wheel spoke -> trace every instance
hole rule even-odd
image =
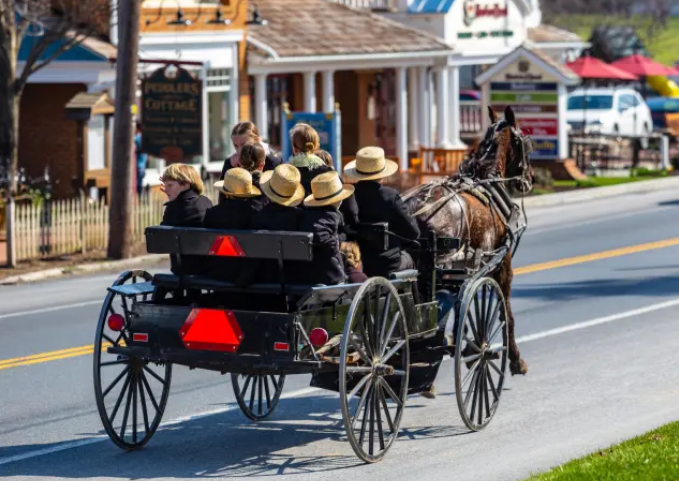
[[[258,412],[260,416],[262,415],[263,411],[263,400],[262,393],[263,376],[258,376]]]
[[[394,331],[398,323],[397,320],[399,319],[401,315],[400,311],[395,314],[395,315],[390,326],[389,332],[383,342],[383,347],[381,351],[381,356],[384,356],[384,353],[386,350],[392,337]]]
[[[362,408],[363,408],[366,401],[368,395],[372,388],[372,384],[368,388],[364,390],[359,401],[358,405],[352,418],[352,429],[354,429]]]
[[[254,376],[247,376],[244,386],[240,393],[240,397],[244,399],[248,389],[248,388],[253,377]]]
[[[479,296],[478,294],[474,296],[474,307],[476,326],[479,336],[478,341],[482,343],[483,342],[484,334],[482,330],[481,331],[482,323],[481,312],[485,310],[485,286],[482,286],[481,291],[481,296],[483,300],[483,309],[479,304]]]
[[[143,417],[145,429],[145,433],[147,436],[150,431],[149,423],[148,418],[148,411],[145,398],[144,390],[141,378],[140,376],[138,379],[138,386],[140,397]]]
[[[110,366],[115,365],[128,364],[128,360],[124,359],[124,360],[111,361],[98,364],[102,367]]]
[[[131,380],[133,375],[130,371],[127,376],[127,377],[122,389],[110,418],[109,417],[109,421],[112,425],[117,414],[123,399],[126,393]]]
[[[486,418],[490,417],[491,413],[490,412],[490,401],[488,391],[488,382],[489,378],[488,369],[487,365],[485,366],[484,367],[484,384],[483,388],[484,399],[486,411]]]
[[[494,327],[499,316],[500,310],[502,306],[502,301],[498,298],[493,308],[492,312],[489,312],[487,322],[488,323],[487,332],[491,333],[487,340],[488,344],[492,342],[491,340],[498,330]]]
[[[385,339],[385,335],[388,318],[389,313],[390,309],[391,299],[392,297],[391,292],[388,292],[385,298],[382,314],[380,321],[380,343],[383,347],[387,341]]]
[[[105,398],[106,396],[118,383],[130,370],[131,369],[128,365],[109,386],[102,394],[102,398]]]
[[[397,370],[395,369],[392,375],[399,376],[405,376],[406,372],[402,370]]]
[[[469,402],[470,399],[475,390],[476,384],[477,383],[478,371],[475,369],[473,373],[472,379],[468,389],[467,389],[465,398],[463,403],[465,410],[467,410]]]
[[[371,392],[370,407],[370,413],[369,448],[369,455],[372,456],[373,454],[374,443],[375,421],[375,395],[374,388]]]
[[[401,340],[395,345],[382,357],[381,362],[383,364],[384,364],[397,352],[404,346],[406,342],[405,340]]]
[[[157,380],[164,386],[165,386],[165,380],[163,379],[157,374],[152,370],[145,365],[144,365],[143,369],[147,372]]]
[[[365,305],[363,320],[358,319],[358,325],[359,331],[361,335],[367,356],[371,360],[374,356],[370,339],[368,335],[368,325],[370,314],[369,302],[369,298],[366,296],[366,307]]]
[[[482,357],[482,355],[480,354],[476,354],[462,358],[462,362],[466,363],[472,361],[474,361]]]
[[[497,372],[500,377],[500,379],[503,379],[504,377],[504,373],[497,367],[493,361],[494,360],[488,360],[488,364]]]
[[[369,407],[368,407],[371,402],[373,393],[372,392],[372,385],[368,388],[369,392],[366,402],[364,406],[362,421],[360,434],[359,441],[359,445],[362,446],[364,441],[365,433],[366,426],[368,418],[368,411]]]
[[[487,374],[490,387],[493,394],[494,400],[493,404],[495,404],[499,399],[499,394],[496,387],[491,374],[488,370],[488,366],[486,366]]]
[[[387,393],[391,399],[399,405],[399,409],[403,407],[403,402],[396,394],[386,381],[382,378],[378,378],[383,387],[387,392]]]
[[[476,367],[480,364],[481,360],[481,358],[474,363],[466,374],[460,385],[463,389],[466,383],[466,382],[472,374],[473,375],[476,371]]]
[[[146,377],[143,373],[140,373],[144,385],[146,389],[150,399],[156,411],[156,412],[160,412],[160,409],[158,403],[157,403]]]
[[[361,379],[356,385],[352,391],[351,391],[347,397],[347,402],[349,402],[367,382],[371,380],[373,374],[369,374]]]
[[[250,397],[249,408],[250,412],[253,412],[255,396],[256,392],[256,387],[257,381],[253,377],[253,381],[252,383]]]
[[[127,397],[126,405],[123,416],[122,424],[120,430],[120,438],[124,439],[129,413],[133,389],[134,391],[134,385],[131,381]],[[136,373],[132,372],[131,375],[133,378],[136,377]]]
[[[478,425],[481,425],[483,422],[483,412],[484,392],[485,380],[484,382],[485,374],[485,370],[483,366],[481,369],[478,386]]]
[[[347,366],[346,372],[357,373],[369,373],[373,372],[371,367],[359,366]]]
[[[266,376],[262,376],[263,383],[264,383],[266,399],[267,403],[267,412],[271,407],[271,398],[270,393],[269,384],[268,380]]]
[[[375,386],[376,391],[373,402],[375,407],[374,408],[376,412],[378,435],[380,450],[384,450],[385,448],[384,435],[383,431],[381,411],[378,398],[379,396],[379,392],[377,392],[377,387]]]
[[[475,350],[476,352],[481,353],[482,351],[482,349],[470,339],[466,337],[465,336],[464,340],[467,344],[467,346],[468,346]]]
[[[133,442],[137,444],[137,393],[138,377],[135,376],[133,387],[133,405],[132,403],[133,415],[132,421],[133,429]]]
[[[278,382],[276,381],[275,376],[271,375],[269,375],[269,377],[273,385],[275,393],[276,392],[277,392],[279,388],[278,386]]]
[[[372,356],[369,356],[363,348],[359,344],[354,338],[353,334],[349,333],[349,341],[352,346],[356,351],[364,362],[371,366],[373,364],[372,360]],[[365,341],[363,345],[366,345]],[[363,339],[365,340],[365,336]]]
[[[102,332],[102,337],[107,340],[110,344],[115,345],[113,346],[117,345],[115,341],[114,341],[106,334]]]
[[[506,322],[502,321],[498,323],[498,324],[491,335],[488,340],[488,344],[492,344],[495,338],[497,337],[498,333],[502,331],[505,325],[505,323]]]
[[[494,291],[490,290],[489,295],[488,301],[484,315],[484,332],[487,340],[488,333],[491,332],[491,328],[492,314],[494,310],[496,305],[499,305],[499,301],[495,295]]]
[[[396,432],[394,425],[384,393],[382,386],[379,384],[375,387],[377,388],[381,403],[385,412],[385,416],[391,432],[394,433]]]

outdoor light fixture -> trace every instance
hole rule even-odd
[[[193,22],[190,20],[184,19],[184,15],[181,9],[182,8],[178,8],[176,15],[176,19],[167,21],[167,25],[179,25],[188,26],[192,25]]]
[[[218,8],[214,19],[211,19],[206,22],[208,24],[218,24],[227,25],[231,24],[231,20],[223,17],[220,8]]]
[[[263,26],[268,24],[268,21],[262,18],[262,16],[256,4],[253,4],[253,10],[252,8],[251,18],[246,21],[246,25],[261,25]]]

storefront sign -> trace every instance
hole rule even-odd
[[[495,91],[514,91],[518,92],[531,91],[550,91],[556,93],[558,88],[556,83],[515,82],[491,82],[490,88]]]
[[[478,18],[486,17],[497,18],[506,18],[508,15],[508,8],[506,3],[502,5],[498,3],[490,4],[482,4],[476,0],[465,0],[463,7],[463,18],[465,25],[469,26]]]
[[[281,134],[282,144],[281,151],[284,161],[293,155],[290,140],[289,132],[297,123],[304,123],[308,124],[318,132],[320,139],[320,149],[325,150],[332,155],[336,171],[341,172],[341,116],[339,110],[332,113],[323,113],[287,112],[284,110],[282,115],[281,130]]]
[[[530,102],[553,103],[557,103],[558,99],[558,94],[554,93],[517,93],[493,92],[491,95],[491,102]]]
[[[489,31],[467,32],[459,32],[457,35],[458,39],[464,40],[465,39],[473,39],[496,38],[506,38],[514,36],[514,32],[507,30],[497,30],[493,31]]]
[[[524,104],[522,105],[511,105],[512,110],[517,114],[527,114],[550,113],[557,113],[558,109],[556,104],[550,105],[536,105]],[[504,111],[508,104],[497,103],[493,103],[491,106],[495,112],[499,115]]]
[[[533,144],[533,150],[530,155],[534,158],[558,158],[558,141],[556,138],[552,139],[536,138],[532,138]]]
[[[202,154],[202,81],[193,77],[187,70],[173,65],[168,65],[157,70],[142,82],[142,152],[164,159],[169,163],[186,161],[194,156]]]
[[[544,137],[549,137],[553,136],[556,137],[558,132],[558,122],[556,118],[550,119],[520,118],[518,122],[521,130],[531,136]]]

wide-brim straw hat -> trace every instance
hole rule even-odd
[[[344,175],[350,178],[358,180],[376,180],[390,176],[397,172],[398,168],[398,164],[392,160],[386,159],[384,150],[379,147],[370,146],[359,150],[356,155],[356,159],[346,165],[343,171]]]
[[[316,176],[311,182],[311,188],[312,194],[305,198],[304,203],[305,206],[314,207],[328,206],[343,200],[353,195],[355,189],[353,185],[347,185],[343,184],[337,172],[333,171],[329,171]]]
[[[233,168],[228,170],[225,174],[224,180],[218,181],[213,185],[217,188],[227,197],[242,198],[248,198],[261,196],[262,192],[258,188],[253,185],[252,175],[246,169],[240,168]]]
[[[272,201],[280,205],[293,207],[299,205],[304,198],[305,193],[304,188],[301,184],[301,174],[297,168],[289,164],[281,164],[273,170],[266,171],[261,174],[260,181],[260,188],[267,197]]]

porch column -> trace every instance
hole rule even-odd
[[[334,71],[322,71],[323,95],[323,112],[329,113],[334,112],[335,108],[334,81]]]
[[[267,74],[259,74],[255,76],[255,123],[260,133],[261,138],[269,141],[268,125],[267,90]]]
[[[460,91],[459,70],[459,66],[453,66],[449,68],[450,102],[450,119],[449,140],[453,148],[466,148],[465,144],[461,140],[460,136],[461,128],[461,116]]]
[[[449,98],[450,90],[449,86],[448,67],[441,67],[436,70],[436,97],[437,119],[437,147],[442,148],[448,148],[451,146],[448,139],[449,131]]]
[[[429,89],[430,83],[427,67],[420,67],[418,72],[419,78],[418,82],[419,104],[418,112],[419,118],[419,135],[420,145],[424,147],[430,147],[429,125],[430,121],[430,106]]]
[[[400,160],[401,172],[407,171],[409,162],[408,155],[408,95],[406,79],[406,67],[398,67],[396,71],[396,146],[397,154]]]
[[[316,112],[317,99],[316,98],[316,72],[304,72],[304,106],[305,112],[314,113]]]
[[[408,122],[409,132],[409,151],[417,151],[420,145],[418,125],[419,114],[418,111],[418,72],[416,68],[410,68],[408,71],[408,108],[409,118]]]

